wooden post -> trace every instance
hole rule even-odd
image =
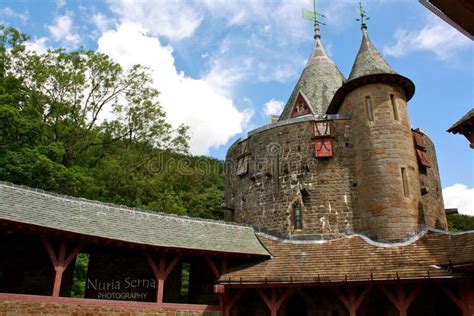
[[[81,244],[74,248],[72,252],[66,257],[67,247],[67,241],[61,239],[60,246],[58,255],[57,257],[51,243],[47,237],[41,235],[41,240],[46,249],[51,260],[55,271],[55,276],[53,285],[52,296],[55,297],[59,297],[61,288],[62,278],[63,273],[69,265],[79,252],[82,247]]]
[[[405,291],[403,284],[399,284],[397,288],[397,297],[390,292],[387,288],[382,285],[380,287],[387,297],[398,310],[400,316],[407,316],[407,312],[410,306],[414,299],[418,294],[421,288],[420,285],[415,286],[409,293],[407,297]]]
[[[233,298],[230,297],[230,294],[227,288],[224,294],[223,315],[226,316],[230,316],[230,313],[232,308],[241,296],[243,292],[243,289],[241,289],[237,292]]]
[[[356,316],[356,313],[358,309],[364,300],[371,288],[371,286],[367,286],[357,298],[356,294],[355,287],[350,287],[349,290],[349,298],[345,298],[347,297],[336,287],[331,288],[348,310],[349,310],[350,316]]]
[[[459,291],[459,296],[451,290],[451,289],[444,285],[440,285],[440,287],[445,293],[462,311],[464,316],[474,316],[474,288],[470,280],[466,280],[458,285]]]
[[[218,281],[221,275],[225,273],[227,270],[227,260],[228,259],[224,258],[221,263],[221,267],[220,272],[216,265],[212,259],[206,256],[205,258],[215,277],[216,281]],[[225,300],[224,295],[219,295],[220,304],[222,309],[223,311],[224,309]]]
[[[271,316],[277,316],[277,313],[279,309],[284,302],[288,297],[290,293],[290,289],[286,289],[282,296],[278,299],[277,296],[276,292],[276,288],[271,288],[271,295],[270,300],[267,296],[262,289],[258,289],[258,292],[261,297],[267,306],[270,310],[271,314]]]
[[[144,252],[144,255],[153,272],[154,275],[158,283],[158,287],[156,295],[156,301],[159,305],[163,304],[164,283],[166,279],[169,274],[180,260],[181,256],[174,257],[170,264],[166,268],[166,259],[164,255],[160,255],[159,262],[159,266],[157,267],[156,263],[148,252]]]

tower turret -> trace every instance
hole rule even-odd
[[[326,52],[321,41],[320,24],[322,24],[318,19],[318,14],[314,8],[313,12],[307,10],[303,11],[303,15],[309,15],[307,18],[314,21],[315,41],[313,50],[297,83],[279,119],[280,121],[306,114],[321,115],[325,113],[328,106],[337,89],[341,87],[345,81],[343,74],[329,57]],[[304,105],[300,107],[300,99]]]
[[[356,197],[354,216],[360,218],[360,229],[376,240],[389,241],[402,240],[417,233],[424,221],[417,160],[407,108],[407,102],[413,94],[414,86],[410,80],[397,74],[383,58],[371,42],[367,31],[365,11],[361,9],[361,19],[362,41],[347,83],[338,90],[328,110],[329,113],[346,113],[351,115],[351,124],[354,147],[354,153]]]

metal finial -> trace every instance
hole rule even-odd
[[[319,21],[318,17],[326,17],[322,14],[321,14],[316,11],[316,0],[313,0],[313,10],[311,11],[303,8],[302,11],[302,17],[308,20],[313,21],[314,25],[314,33],[315,31],[314,39],[319,38],[321,37],[320,32],[320,25],[324,25],[326,24],[320,21]]]
[[[367,29],[366,21],[370,19],[367,15],[366,12],[363,7],[361,2],[359,2],[359,6],[358,11],[360,15],[360,18],[357,18],[356,20],[361,22],[361,29]]]

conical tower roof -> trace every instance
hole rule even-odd
[[[365,16],[362,16],[362,42],[351,71],[348,80],[334,93],[331,101],[327,108],[326,114],[334,114],[338,113],[339,109],[348,93],[357,88],[363,85],[376,82],[386,82],[400,86],[405,90],[406,101],[410,100],[414,93],[415,89],[413,82],[409,79],[396,73],[380,54],[371,42],[368,35],[366,25],[363,21]]]
[[[358,78],[368,75],[379,74],[396,74],[396,73],[380,54],[371,42],[368,35],[367,28],[364,23],[362,27],[362,40],[361,45],[354,63],[348,80],[352,80]]]
[[[328,106],[334,94],[338,88],[342,86],[345,80],[343,75],[327,54],[322,44],[318,31],[315,36],[315,44],[311,55],[279,119],[279,121],[289,119],[295,102],[301,92],[309,102],[309,106],[312,113],[316,115],[325,113]]]

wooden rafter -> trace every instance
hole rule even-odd
[[[354,287],[350,287],[349,290],[349,297],[346,297],[337,287],[333,287],[331,288],[332,290],[345,306],[348,310],[350,312],[350,316],[355,316],[358,309],[371,289],[371,286],[366,286],[359,296],[356,295],[356,288]]]
[[[52,297],[59,297],[61,288],[62,278],[63,273],[82,248],[82,244],[77,245],[70,253],[70,254],[66,256],[67,250],[67,241],[63,239],[60,243],[58,255],[57,256],[50,241],[46,236],[42,235],[41,234],[40,238],[47,251],[55,271],[55,275],[52,293]]]
[[[175,256],[171,262],[166,267],[166,259],[164,255],[160,255],[159,259],[159,263],[157,267],[157,265],[152,257],[149,253],[145,251],[144,254],[145,257],[152,270],[155,277],[157,279],[158,285],[156,296],[156,302],[160,305],[164,304],[163,303],[164,283],[169,274],[174,268],[182,257],[179,255]]]
[[[403,284],[399,284],[397,287],[397,296],[391,293],[389,289],[382,285],[381,284],[380,288],[384,293],[387,297],[398,310],[401,316],[406,316],[409,308],[415,297],[417,296],[421,289],[421,285],[417,285],[410,290],[407,295],[405,288]]]

